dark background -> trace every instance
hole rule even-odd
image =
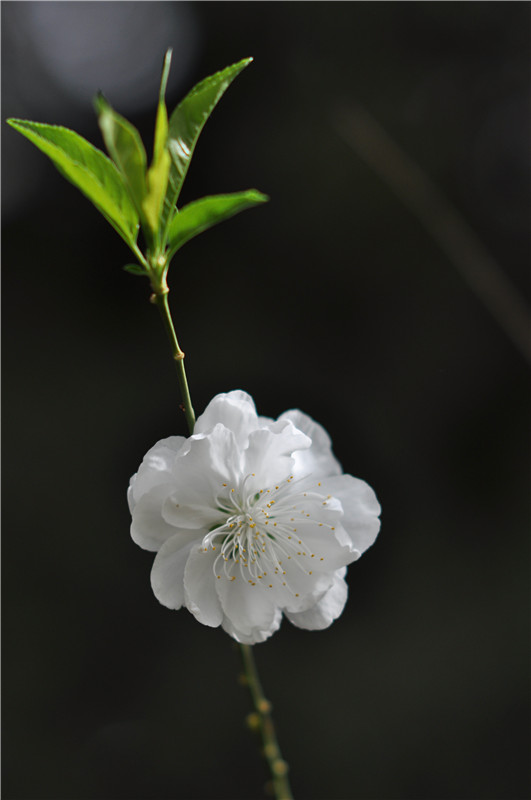
[[[373,485],[383,506],[383,528],[375,546],[349,571],[350,600],[341,618],[327,632],[301,632],[288,623],[256,653],[298,800],[528,798],[528,365],[461,273],[389,187],[338,134],[336,108],[359,102],[436,185],[485,246],[520,295],[526,296],[529,259],[529,3],[287,3],[32,3],[2,3],[3,115],[67,125],[102,146],[90,100],[100,87],[115,107],[134,121],[150,148],[161,59],[167,45],[175,49],[167,102],[171,109],[199,79],[249,54],[256,58],[223,98],[201,137],[182,200],[254,186],[272,196],[270,204],[239,216],[186,245],[170,270],[170,297],[197,412],[218,392],[242,387],[252,393],[263,415],[299,406],[326,426],[345,469]],[[121,271],[132,258],[112,229],[27,141],[3,124],[3,788],[5,800],[147,800],[260,797],[266,773],[243,721],[250,703],[237,681],[238,655],[226,633],[200,626],[186,611],[170,612],[157,603],[148,584],[152,558],[130,541],[125,489],[146,450],[160,438],[185,431],[169,350],[145,281]]]

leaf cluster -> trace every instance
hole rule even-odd
[[[115,111],[101,93],[95,98],[95,107],[108,156],[75,132],[64,127],[11,118],[6,121],[49,157],[62,175],[80,190],[104,216],[135,254],[138,262],[124,267],[130,273],[149,276],[154,293],[167,292],[166,275],[171,258],[185,243],[205,230],[245,209],[266,201],[267,197],[254,189],[202,198],[179,208],[178,200],[200,134],[209,116],[232,81],[253,59],[244,59],[208,77],[195,86],[168,117],[165,95],[171,61],[171,50],[167,50],[164,58],[156,116],[153,152],[150,165],[138,131],[129,121]],[[138,234],[141,229],[146,246],[144,254],[138,245]]]

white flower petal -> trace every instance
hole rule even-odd
[[[131,492],[133,504],[145,493],[154,487],[171,479],[172,465],[183,444],[187,441],[185,437],[179,436],[172,436],[157,442],[146,454],[138,471],[131,481]]]
[[[251,645],[263,642],[271,636],[280,626],[282,619],[282,612],[277,608],[271,626],[266,630],[261,630],[257,628],[253,629],[250,634],[238,630],[229,619],[225,616],[222,622],[222,628],[237,641],[243,644],[249,644]]]
[[[283,420],[272,424],[267,428],[257,430],[252,432],[249,437],[249,444],[244,456],[243,473],[248,474],[256,473],[257,479],[254,483],[258,486],[264,483],[264,488],[286,477],[292,471],[294,463],[291,454],[298,450],[311,447],[311,440],[304,434],[297,430],[289,420]]]
[[[249,434],[258,427],[258,420],[254,402],[250,395],[240,390],[235,390],[228,393],[219,394],[212,399],[203,413],[196,421],[193,434],[208,433],[216,424],[221,423],[234,434],[238,447],[242,448],[246,447]]]
[[[316,570],[330,572],[349,564],[358,559],[360,555],[359,551],[353,547],[342,525],[334,526],[335,530],[327,530],[319,527],[316,522],[311,524],[299,527],[297,531],[303,544],[299,546],[306,549],[300,551],[307,554],[302,557],[307,566]]]
[[[260,585],[252,585],[238,573],[235,582],[228,579],[221,570],[219,579],[215,579],[215,587],[225,615],[231,622],[235,629],[244,634],[251,634],[255,628],[262,631],[270,630],[276,618],[276,611],[274,592]]]
[[[196,532],[186,534],[180,532],[165,542],[159,551],[154,561],[151,573],[151,585],[154,593],[160,603],[171,609],[178,609],[185,603],[184,590],[184,574],[186,565],[193,543],[197,537]]]
[[[138,501],[133,508],[131,530],[133,541],[145,550],[158,551],[165,542],[176,534],[176,528],[163,519],[161,512],[164,501],[173,488],[171,484],[162,484],[141,495]]]
[[[223,617],[223,611],[216,591],[213,567],[217,555],[210,550],[205,552],[194,545],[187,562],[184,577],[185,602],[188,609],[202,624],[215,628],[221,624]]]
[[[341,613],[346,600],[345,567],[373,542],[379,529],[379,505],[373,491],[364,482],[344,474],[332,452],[330,438],[324,429],[301,411],[291,410],[275,421],[257,415],[251,397],[238,391],[216,396],[199,419],[193,437],[174,437],[158,442],[145,457],[137,474],[132,477],[128,495],[133,518],[131,532],[135,541],[144,548],[159,551],[152,569],[152,587],[160,602],[172,609],[185,605],[201,623],[214,627],[221,625],[236,640],[249,645],[266,640],[280,625],[283,611],[297,626],[312,629],[326,628]]]
[[[307,610],[300,613],[294,613],[287,610],[286,615],[290,621],[298,627],[313,630],[324,629],[330,626],[334,620],[338,618],[342,612],[346,603],[348,592],[348,587],[341,574],[340,570],[335,576],[334,581],[331,587],[317,603]]]
[[[278,587],[276,591],[276,596],[280,606],[285,613],[290,612],[297,613],[302,612],[313,606],[329,589],[333,581],[333,573],[323,573],[317,572],[310,576],[306,575],[299,570],[297,575],[297,571],[290,571],[287,576],[288,582],[286,587],[282,586]]]
[[[161,511],[163,519],[170,524],[180,528],[203,529],[207,529],[219,522],[220,512],[211,506],[201,505],[184,505],[177,501],[181,496],[181,492],[176,496],[167,497],[164,502]]]
[[[364,481],[347,474],[327,479],[323,484],[326,490],[340,500],[344,513],[343,526],[351,538],[353,545],[361,554],[373,544],[378,534],[381,524],[378,516],[381,511],[380,505],[372,488]]]
[[[280,416],[279,420],[290,420],[296,428],[304,433],[310,438],[312,443],[310,448],[294,453],[295,465],[294,469],[296,477],[310,474],[316,478],[334,475],[338,475],[342,472],[341,465],[333,454],[331,440],[325,429],[310,417],[302,412],[294,409],[286,412]]]
[[[176,502],[185,506],[193,505],[216,508],[215,501],[224,484],[234,485],[239,478],[241,457],[236,445],[234,434],[221,424],[217,424],[209,434],[190,437],[188,451],[176,458],[173,466],[172,479],[174,490],[172,494]]]

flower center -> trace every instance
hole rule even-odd
[[[335,531],[334,523],[337,518],[337,508],[333,510],[328,506],[330,498],[312,491],[302,491],[298,486],[305,478],[296,480],[291,476],[278,484],[255,491],[249,485],[255,474],[246,476],[239,486],[232,488],[224,483],[216,502],[222,520],[202,540],[202,552],[217,551],[217,556],[212,567],[216,578],[234,581],[240,577],[254,587],[260,583],[270,589],[282,587],[297,597],[301,577],[314,575],[314,565],[325,560],[324,554],[313,552],[309,539],[315,541],[315,526]]]

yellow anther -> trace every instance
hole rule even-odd
[[[217,579],[221,579],[221,576],[219,575],[218,574]]]
[[[321,556],[320,561],[323,561],[325,559],[322,557]]]
[[[315,554],[311,554],[311,558],[314,558],[315,556]]]
[[[269,713],[271,710],[271,704],[267,699],[263,698],[257,703],[257,707],[260,713]]]
[[[295,597],[299,597],[299,593],[297,593],[296,592]]]
[[[272,584],[269,584],[269,588],[273,588]]]
[[[227,483],[223,483],[222,485],[223,487],[227,487]]]

